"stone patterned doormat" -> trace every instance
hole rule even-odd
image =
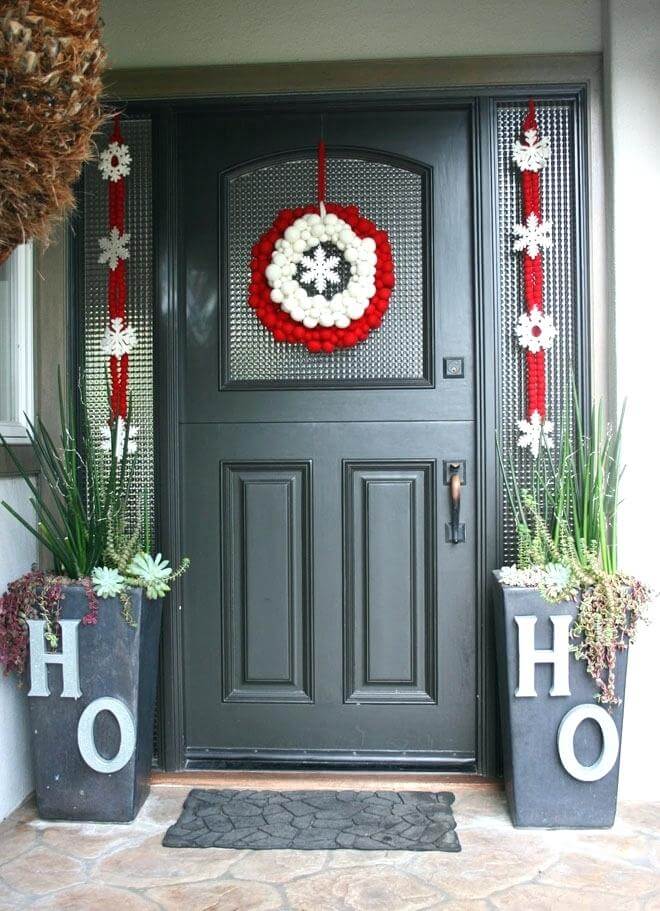
[[[319,850],[355,849],[459,852],[461,848],[455,829],[456,823],[451,809],[455,796],[450,792],[338,791],[305,790],[299,791],[218,790],[194,789],[189,793],[178,821],[168,829],[163,841],[165,847],[202,848],[210,847],[264,850],[280,849]]]

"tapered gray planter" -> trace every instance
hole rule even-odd
[[[495,585],[495,623],[505,782],[511,818],[515,826],[554,828],[599,828],[612,826],[616,811],[623,706],[600,707],[594,698],[596,688],[593,679],[587,674],[585,662],[569,654],[567,675],[569,695],[549,695],[552,687],[563,691],[561,669],[545,661],[536,664],[532,683],[537,695],[516,695],[517,690],[527,691],[530,675],[520,677],[521,650],[524,667],[529,668],[529,648],[521,637],[521,626],[526,627],[536,650],[551,650],[556,639],[560,643],[568,622],[561,619],[564,615],[576,616],[577,604],[573,602],[548,603],[537,590],[501,586],[498,580]],[[622,700],[625,687],[627,650],[617,655],[617,694]],[[579,722],[584,706],[596,711],[598,720],[587,719]],[[530,620],[516,618],[537,618],[532,631]],[[598,780],[580,780],[596,776]]]
[[[63,669],[55,663],[46,665],[48,696],[29,696],[33,763],[38,814],[45,819],[127,822],[133,820],[148,794],[153,748],[153,730],[162,603],[145,599],[142,590],[132,590],[132,610],[137,625],[134,629],[123,619],[119,599],[100,599],[97,625],[71,624],[69,646],[77,636],[80,698],[62,697]],[[73,585],[66,588],[61,613],[61,620],[81,620],[89,610],[82,586]],[[91,766],[109,761],[122,762],[126,763],[117,771],[101,771]],[[89,707],[86,726],[82,713]],[[116,717],[123,718],[123,731]]]

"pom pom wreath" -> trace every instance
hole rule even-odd
[[[248,303],[258,318],[278,342],[305,345],[311,353],[331,353],[337,349],[353,347],[366,339],[371,332],[379,327],[388,308],[395,281],[393,258],[388,235],[368,219],[361,216],[357,207],[326,204],[321,213],[313,205],[281,210],[271,226],[253,246],[250,264],[251,276],[248,292]],[[343,267],[345,274],[345,288],[335,291],[329,299],[320,293],[327,289],[330,294],[341,282],[340,271]]]

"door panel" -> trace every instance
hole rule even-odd
[[[227,702],[310,701],[311,563],[310,545],[311,463],[241,462],[221,462],[222,488],[221,513],[224,517],[225,532],[221,542],[221,570],[224,581],[222,612],[224,632],[224,678],[223,699]]]
[[[232,111],[186,114],[180,123],[180,263],[185,303],[182,344],[183,548],[193,561],[184,581],[185,756],[192,765],[226,760],[330,757],[337,761],[428,762],[473,768],[475,753],[475,471],[473,345],[472,181],[470,115],[466,109],[428,110]],[[315,147],[322,135],[328,146],[328,199],[357,204],[392,237],[398,283],[382,327],[357,348],[322,356],[276,343],[247,307],[250,249],[281,207],[313,200]],[[461,509],[466,543],[448,544],[449,496],[443,463],[465,462]],[[444,358],[463,358],[463,378],[445,378],[442,365]]]
[[[345,636],[346,701],[358,703],[395,703],[436,702],[436,662],[435,607],[436,601],[434,541],[435,537],[436,466],[433,460],[414,462],[367,462],[351,460],[344,462],[344,512],[343,516]]]
[[[470,530],[474,525],[472,429],[469,424],[417,423],[325,424],[298,425],[196,424],[185,427],[185,519],[187,550],[195,559],[185,581],[186,705],[187,744],[192,754],[220,754],[229,749],[413,751],[474,755],[474,536],[466,545],[447,545],[443,526],[449,515],[448,487],[441,480],[443,460],[466,458],[468,475],[462,494],[462,519]],[[307,606],[313,629],[307,685],[300,688],[314,701],[293,696],[290,684],[258,684],[245,701],[223,696],[223,680],[235,653],[237,634],[222,621],[228,610],[227,574],[235,558],[227,559],[227,540],[241,533],[219,479],[229,471],[277,480],[295,474],[302,451],[309,457],[312,507],[311,542],[313,585]],[[366,594],[350,584],[352,571],[341,565],[348,554],[357,554],[363,568],[366,543],[372,579],[379,575],[376,591]],[[355,507],[364,518],[364,483],[377,490],[373,520],[356,528]],[[275,529],[283,530],[284,520],[280,496],[254,555]],[[395,582],[402,601],[386,591],[382,582],[394,579],[389,565],[394,559],[404,578]],[[272,638],[278,664],[282,669],[282,631]],[[260,615],[268,627],[272,601],[263,596]],[[272,656],[252,672],[263,677],[273,669]],[[274,573],[273,591],[281,591],[282,569]],[[288,627],[289,631],[303,625],[303,616]],[[398,649],[395,638],[409,631]],[[368,683],[370,647],[373,676]],[[385,664],[389,654],[394,656],[389,672]],[[286,608],[280,603],[276,611],[281,618]],[[247,561],[243,573],[256,569]],[[305,551],[300,541],[291,550]]]
[[[190,115],[182,119],[181,132],[185,138],[180,147],[184,185],[182,193],[183,259],[185,266],[185,389],[182,404],[183,421],[247,421],[470,420],[474,418],[471,160],[469,114],[464,110],[380,113],[369,115],[357,113],[325,117],[283,115]],[[347,379],[327,378],[327,360],[302,350],[295,352],[312,365],[302,380],[278,380],[277,346],[267,333],[257,332],[254,344],[242,350],[242,358],[253,357],[255,387],[248,390],[227,384],[227,370],[221,369],[221,357],[233,341],[228,327],[229,311],[236,307],[233,288],[248,290],[250,247],[288,201],[300,202],[295,168],[289,197],[282,196],[280,184],[266,185],[260,217],[235,224],[242,205],[230,206],[226,183],[233,175],[251,173],[257,181],[264,168],[280,160],[308,161],[305,201],[314,201],[314,153],[321,134],[328,143],[328,198],[347,203],[362,199],[367,212],[400,241],[393,245],[399,286],[412,285],[405,300],[399,300],[396,286],[390,309],[405,314],[406,299],[421,300],[429,366],[423,388],[410,388],[396,376],[397,351],[416,342],[403,336],[401,323],[387,315],[380,330],[354,349],[332,355],[354,362],[368,361],[385,337],[391,338],[391,368],[372,381],[369,366],[347,369]],[[411,255],[411,236],[401,229],[403,200],[390,201],[388,185],[374,179],[367,188],[362,158],[351,165],[351,153],[378,165],[383,158],[430,173],[423,192],[406,203],[419,209],[424,260],[421,264]],[[460,382],[443,376],[442,357],[457,355],[465,357],[465,378]],[[237,345],[255,319],[245,301],[245,322],[234,326]],[[237,232],[244,236],[242,258],[232,239]],[[272,376],[270,388],[264,388],[264,369]],[[411,283],[405,276],[414,269],[416,275]]]

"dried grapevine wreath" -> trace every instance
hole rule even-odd
[[[6,260],[16,246],[33,238],[47,241],[53,222],[74,205],[72,188],[83,163],[91,157],[91,138],[104,119],[100,103],[105,52],[101,44],[98,0],[23,0],[2,5],[0,19],[0,264]]]

